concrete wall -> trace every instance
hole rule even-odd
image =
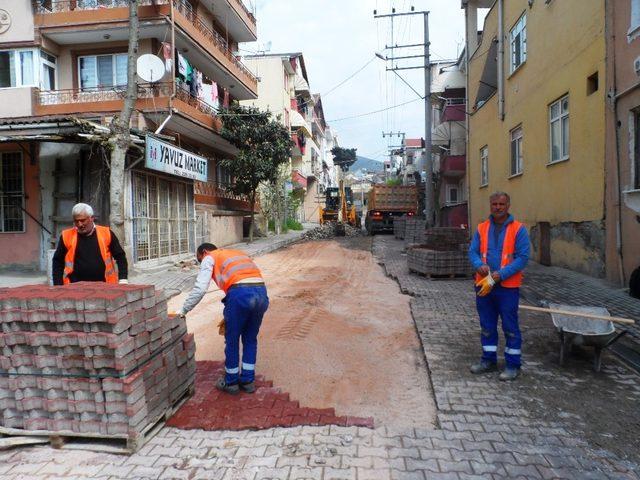
[[[40,249],[41,227],[25,213],[25,231],[18,233],[0,233],[0,269],[13,269],[36,270],[40,269]],[[34,158],[30,158],[29,145],[24,143],[22,147],[17,144],[0,144],[0,152],[22,152],[23,156],[24,188],[25,197],[24,208],[32,215],[39,220],[41,219],[40,210],[40,192],[37,153],[37,147],[35,151]]]
[[[638,84],[639,78],[634,69],[634,61],[640,54],[640,38],[636,35],[631,37],[626,34],[630,28],[630,2],[608,2],[607,19],[608,41],[607,49],[608,71],[606,82],[607,89],[621,96],[607,108],[607,117],[606,156],[607,160],[606,207],[606,273],[608,279],[622,285],[626,285],[633,270],[640,267],[640,189],[635,189],[634,163],[640,161],[636,153],[635,136],[639,128],[637,114],[640,110],[640,89],[632,87]]]
[[[469,146],[470,224],[475,225],[488,215],[489,193],[502,189],[512,195],[512,211],[518,219],[533,227],[539,222],[550,222],[552,231],[551,256],[553,264],[601,276],[604,272],[603,242],[592,240],[603,236],[592,232],[604,228],[604,183],[605,87],[603,83],[605,68],[604,2],[586,2],[579,0],[536,2],[530,8],[526,0],[504,1],[504,31],[507,38],[512,27],[525,11],[527,16],[527,59],[517,71],[510,73],[509,42],[505,42],[504,68],[505,100],[504,121],[498,116],[498,94],[492,95],[483,106],[474,106],[490,44],[497,35],[497,5],[491,9],[486,19],[482,42],[471,59],[469,67],[469,109],[476,109],[470,120]],[[569,93],[570,129],[570,156],[568,161],[549,165],[549,136],[548,105]],[[510,177],[510,131],[519,125],[523,127],[523,175]],[[480,188],[480,149],[487,144],[489,150],[489,186]],[[600,75],[600,87],[595,93],[587,95],[587,78],[596,72]]]
[[[199,209],[196,215],[203,215],[207,217],[209,233],[210,238],[207,241],[220,247],[240,242],[243,240],[243,216],[224,214],[206,209]]]
[[[20,88],[10,88],[0,89],[0,105],[3,105],[0,109],[0,118],[25,117],[31,116],[33,114],[32,103],[34,88],[32,87],[22,87]]]
[[[10,23],[9,28],[0,35],[0,43],[25,43],[34,42],[34,16],[31,2],[26,0],[0,0],[0,9],[8,13],[8,19],[3,19],[2,24]],[[0,27],[0,32],[7,27]]]

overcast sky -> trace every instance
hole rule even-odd
[[[387,153],[387,146],[399,144],[398,138],[382,138],[382,131],[405,132],[408,138],[424,136],[424,102],[392,72],[385,72],[385,62],[373,56],[376,51],[391,55],[390,50],[385,50],[385,45],[391,45],[391,22],[388,18],[374,19],[372,10],[377,9],[378,14],[391,13],[391,7],[396,7],[396,13],[407,11],[414,5],[416,11],[430,10],[430,32],[432,60],[455,58],[462,49],[464,40],[464,14],[460,7],[460,0],[296,0],[252,0],[256,10],[258,30],[258,43],[243,44],[242,48],[253,51],[264,48],[270,42],[270,53],[299,52],[303,53],[312,92],[322,94],[325,118],[337,132],[340,146],[357,149],[358,155],[383,160]],[[395,18],[393,24],[393,44],[417,44],[423,42],[423,16],[416,15]],[[424,91],[424,70],[406,70],[399,72],[422,96]],[[344,120],[340,119],[383,109],[410,101],[407,105],[379,113]],[[413,55],[423,53],[423,47],[401,50],[397,55]],[[422,58],[396,62],[400,66],[421,65]],[[337,85],[365,65],[366,67],[343,85],[331,91]]]

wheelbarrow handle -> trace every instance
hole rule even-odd
[[[521,309],[540,312],[561,314],[566,315],[583,317],[597,320],[608,321],[629,325],[635,324],[634,320],[625,318],[593,314],[573,311],[562,310],[558,309],[544,308],[525,305],[520,305],[519,308]]]

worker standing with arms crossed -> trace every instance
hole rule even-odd
[[[498,378],[503,381],[515,380],[519,376],[521,364],[521,350],[522,340],[518,321],[519,291],[523,276],[522,271],[527,265],[530,253],[529,237],[525,226],[516,220],[509,214],[510,198],[506,192],[496,192],[490,196],[490,217],[478,226],[469,249],[469,258],[476,273],[476,306],[480,318],[482,353],[480,362],[471,366],[470,370],[474,374],[481,374],[497,370],[497,357],[498,335],[497,327],[498,317],[502,319],[502,328],[506,339],[505,356],[505,368]]]
[[[219,379],[216,386],[219,390],[236,395],[241,389],[249,393],[255,392],[255,368],[257,353],[257,338],[263,317],[269,305],[266,287],[259,269],[247,254],[239,250],[221,249],[210,243],[204,243],[197,248],[197,259],[201,266],[194,286],[178,314],[184,315],[190,311],[200,302],[207,290],[212,279],[226,295],[222,300],[224,307],[225,363],[225,376]],[[242,365],[240,369],[239,346],[241,338],[243,347]]]
[[[72,209],[74,227],[64,230],[61,235],[52,260],[52,279],[53,285],[60,285],[84,281],[90,281],[112,283],[128,283],[128,264],[125,252],[121,246],[118,239],[109,227],[96,225],[93,209],[90,205],[83,203],[78,203]]]

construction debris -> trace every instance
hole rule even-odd
[[[192,333],[188,334],[184,317],[167,315],[167,303],[163,293],[143,285],[114,285],[90,282],[80,282],[63,287],[27,286],[0,290],[0,349],[0,433],[18,434],[23,430],[29,434],[40,431],[47,435],[70,435],[125,439],[133,451],[139,438],[150,425],[154,424],[194,387],[195,375],[195,345]]]
[[[314,228],[302,234],[301,237],[304,240],[317,240],[330,239],[336,237],[336,223],[330,222]],[[344,226],[344,236],[351,237],[360,236],[364,234],[364,231],[360,228],[356,228],[347,224],[343,224]]]

